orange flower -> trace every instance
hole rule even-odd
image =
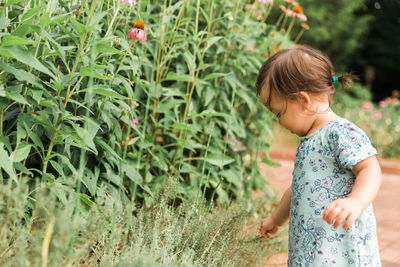
[[[303,24],[302,22],[301,27],[307,30],[311,29],[310,28],[308,24],[304,23]]]
[[[292,10],[297,13],[302,14],[303,12],[303,8],[300,6],[295,6],[295,8],[294,6]]]
[[[138,21],[134,23],[134,27],[137,28],[139,28],[143,30],[145,29],[145,23],[141,21]]]

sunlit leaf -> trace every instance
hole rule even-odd
[[[36,58],[28,52],[19,47],[14,46],[12,47],[0,47],[0,54],[8,57],[12,57],[23,63],[40,71],[54,78],[55,78],[55,75],[51,72]]]
[[[2,169],[12,178],[16,181],[17,181],[17,178],[15,172],[13,168],[12,162],[7,152],[4,150],[3,145],[4,144],[0,144],[0,170]]]
[[[221,168],[226,165],[230,164],[230,163],[234,162],[234,159],[230,158],[230,157],[223,154],[211,153],[213,154],[208,154],[204,161],[206,161],[211,164],[217,166]]]

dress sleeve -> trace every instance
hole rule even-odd
[[[335,156],[338,160],[341,166],[346,169],[351,170],[356,164],[365,159],[369,157],[377,154],[377,150],[373,147],[370,140],[363,130],[356,126],[355,124],[346,122],[339,122],[333,130],[331,135],[331,139]]]

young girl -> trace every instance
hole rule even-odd
[[[257,93],[265,106],[276,115],[281,125],[300,137],[304,137],[299,144],[295,159],[292,184],[285,192],[280,203],[271,216],[262,220],[258,227],[257,233],[268,238],[274,235],[289,218],[289,249],[288,266],[339,266],[381,266],[376,231],[376,223],[371,203],[377,194],[381,180],[381,171],[376,156],[377,152],[364,132],[353,123],[336,115],[331,109],[331,95],[335,91],[334,83],[338,81],[345,87],[349,85],[351,73],[336,78],[331,62],[320,52],[310,47],[297,45],[289,49],[283,50],[274,55],[263,64],[257,80]]]

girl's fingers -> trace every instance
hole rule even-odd
[[[354,223],[357,218],[358,217],[353,214],[350,214],[347,218],[346,222],[343,226],[344,230],[345,229],[349,227]]]
[[[332,209],[336,206],[336,202],[333,202],[329,204],[326,208],[323,215],[323,220],[327,221],[327,218]]]
[[[336,206],[336,207],[332,209],[326,217],[326,220],[328,224],[332,224],[334,220],[337,216],[342,211],[342,207],[338,206]]]
[[[350,212],[345,210],[343,210],[336,216],[335,220],[336,218],[334,225],[335,228],[338,228],[343,221],[347,218]]]

